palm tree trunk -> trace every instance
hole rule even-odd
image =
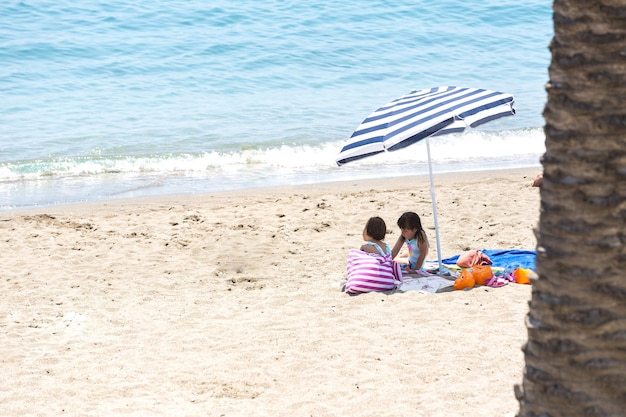
[[[534,283],[528,318],[528,341],[524,348],[526,364],[522,387],[515,387],[520,406],[519,417],[552,416],[626,416],[626,0],[554,0],[554,37],[550,46],[552,60],[549,70],[548,101],[544,110],[546,141],[546,152],[542,159],[544,174],[541,190],[541,211],[538,229],[537,268],[538,278]]]

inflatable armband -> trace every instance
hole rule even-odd
[[[468,269],[463,269],[459,276],[455,281],[453,286],[455,290],[461,290],[467,288],[473,288],[475,284],[475,281],[471,271]]]
[[[485,282],[493,276],[493,272],[490,265],[476,265],[472,267],[472,275],[475,281],[475,284],[480,285],[485,285]]]

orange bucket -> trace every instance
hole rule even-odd
[[[530,282],[529,275],[531,271],[532,270],[519,267],[513,272],[513,276],[514,278],[516,283],[521,284],[530,284]]]

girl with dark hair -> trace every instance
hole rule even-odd
[[[384,242],[386,231],[386,225],[383,219],[379,217],[371,217],[366,224],[363,233],[363,239],[366,243],[361,246],[360,250],[372,254],[389,255],[391,252],[389,245]]]
[[[407,271],[412,272],[421,269],[428,253],[429,248],[427,236],[422,226],[420,216],[413,212],[404,212],[398,220],[397,224],[400,229],[401,233],[392,250],[392,258],[396,257],[405,243],[409,253]]]

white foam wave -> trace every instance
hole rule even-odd
[[[144,175],[211,175],[217,173],[231,174],[239,172],[289,172],[296,175],[298,171],[328,170],[336,167],[335,160],[343,142],[334,141],[313,145],[299,145],[295,144],[218,152],[214,151],[195,154],[166,154],[142,156],[101,156],[17,162],[0,165],[0,181],[9,181],[56,177],[77,177],[111,174],[134,177]],[[512,161],[519,158],[539,157],[545,150],[545,137],[541,128],[508,131],[473,131],[458,135],[435,137],[430,139],[432,161],[451,165],[483,160],[496,161]],[[426,143],[423,141],[399,151],[385,153],[355,162],[347,166],[364,167],[427,163]]]

